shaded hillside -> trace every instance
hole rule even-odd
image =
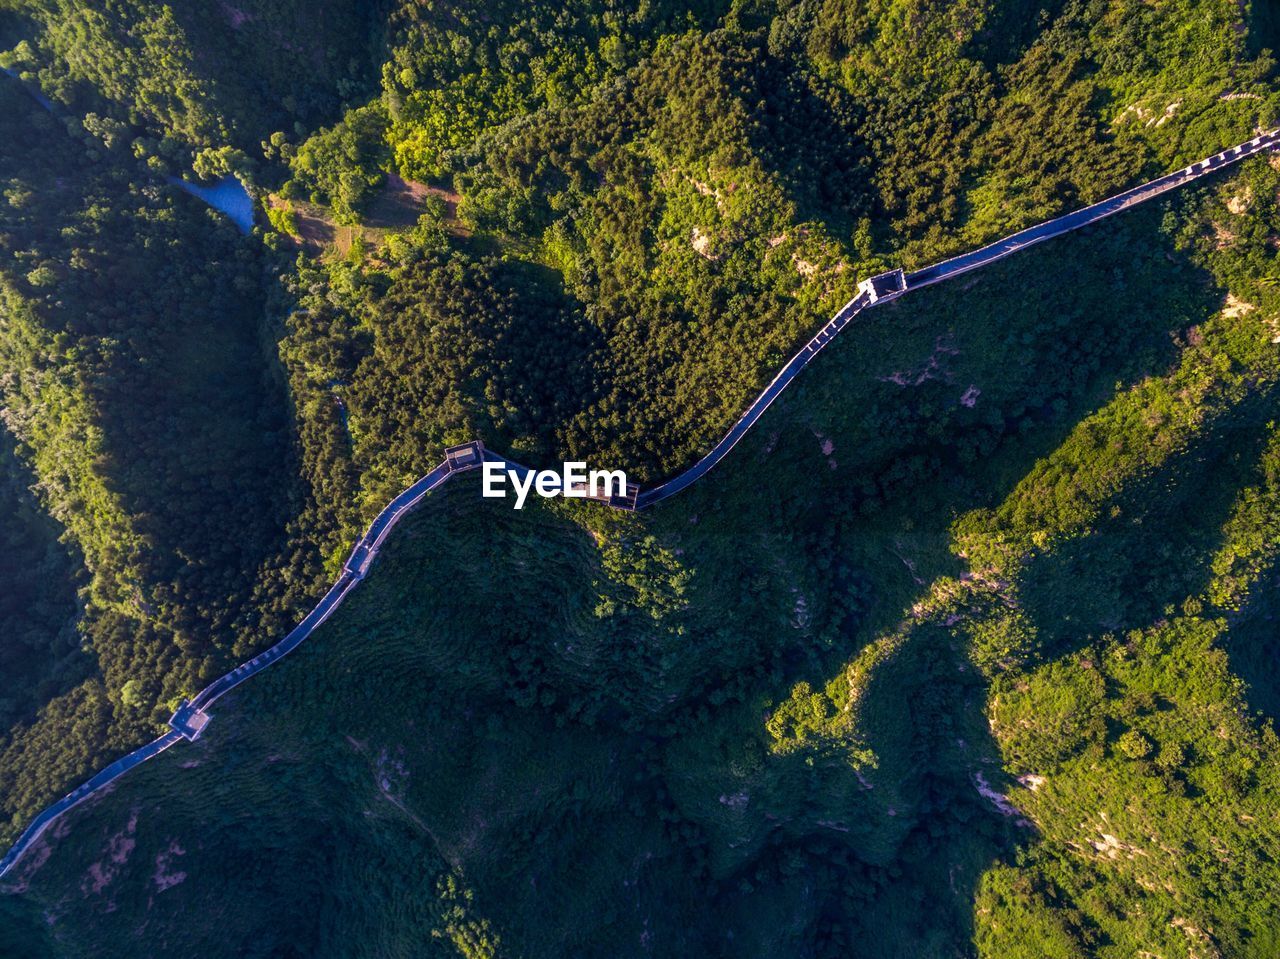
[[[230,2],[161,4],[145,0],[117,0],[106,5],[75,0],[15,0],[0,19],[0,42],[11,48],[5,63],[37,82],[49,97],[79,114],[101,114],[108,121],[134,128],[146,153],[167,160],[179,159],[183,150],[229,145],[255,153],[273,131],[286,131],[291,137],[336,114],[345,98],[367,93],[376,83],[377,55],[385,10],[380,3],[237,0]]]
[[[454,260],[482,262],[495,252],[544,265],[559,278],[530,273],[515,293],[541,305],[549,287],[566,293],[558,315],[539,320],[540,338],[558,342],[584,371],[578,378],[556,377],[532,359],[520,379],[543,394],[535,414],[498,416],[486,376],[455,360],[433,367],[432,381],[461,402],[451,415],[505,448],[552,460],[569,454],[627,467],[642,481],[668,476],[714,443],[803,337],[850,296],[856,280],[889,264],[923,265],[1235,143],[1277,116],[1269,58],[1249,52],[1246,12],[1192,1],[1159,7],[1098,1],[1057,5],[1018,44],[1000,41],[995,26],[1030,16],[1019,4],[824,4],[740,11],[715,28],[645,40],[636,31],[670,29],[670,19],[627,21],[613,39],[591,35],[571,6],[562,49],[546,51],[523,40],[544,13],[500,11],[482,40],[469,40],[472,59],[446,63],[441,48],[470,22],[413,21],[394,36],[382,94],[287,153],[293,175],[283,194],[331,203],[337,217],[357,218],[386,170],[451,182],[469,239],[451,235],[438,208],[425,205],[421,225],[374,247],[331,258],[307,279],[291,338],[300,356],[316,338],[361,370],[359,378],[318,363],[308,368],[309,381],[342,383],[357,443],[350,466],[379,490],[417,474],[430,460],[408,423],[432,397],[389,384],[402,378],[361,334],[419,292],[418,272],[448,248]],[[459,355],[471,353],[461,301],[427,294]],[[491,70],[494,63],[533,63],[533,88],[508,89],[522,74]],[[618,56],[584,52],[593,42]]]
[[[1124,215],[859,316],[704,482],[641,516],[541,501],[520,513],[479,498],[468,476],[398,529],[375,573],[299,652],[221,701],[207,736],[169,751],[63,821],[22,863],[0,903],[0,947],[31,955],[904,956],[1270,956],[1280,933],[1267,902],[1277,880],[1273,616],[1277,526],[1280,162],[1260,157]],[[0,741],[0,839],[87,772],[155,730],[182,693],[281,636],[372,513],[455,442],[475,437],[540,465],[573,455],[653,480],[705,451],[810,329],[880,267],[923,264],[1240,141],[1279,115],[1266,14],[1210,0],[1020,3],[1004,0],[620,5],[575,0],[557,7],[436,2],[308,15],[292,5],[177,8],[16,5],[0,27],[17,46],[7,55],[79,119],[54,120],[0,82],[0,150],[0,392],[14,451],[0,508],[26,518],[12,548],[52,574],[34,609],[1,607],[4,655],[21,666],[0,688],[13,722]],[[155,175],[190,146],[213,148],[198,164],[249,164],[280,196],[268,229],[246,238]],[[433,181],[418,219],[315,257],[289,240],[289,204],[305,198],[348,225],[368,216],[387,174]],[[297,28],[297,51],[262,62],[278,32]],[[371,70],[339,64],[374,36]],[[87,571],[49,545],[59,525]],[[86,650],[72,653],[69,624],[78,617]],[[313,75],[296,65],[322,46]]]
[[[75,589],[83,580],[83,571],[73,546],[60,542],[61,529],[42,509],[31,489],[34,478],[17,459],[9,434],[0,432],[0,571],[7,588],[0,598],[0,674],[5,678],[0,689],[0,727],[8,728],[20,720],[29,720],[38,707],[83,677],[89,666],[89,657],[83,655],[76,627],[79,611]]]
[[[138,175],[138,170],[87,151],[7,79],[0,86],[0,128],[6,141],[28,144],[23,155],[0,154],[0,177],[7,201],[0,209],[0,242],[10,253],[0,265],[0,361],[5,428],[11,432],[34,487],[41,506],[59,523],[89,572],[84,593],[84,641],[94,666],[64,671],[68,641],[49,631],[47,671],[84,680],[72,690],[49,686],[35,722],[5,730],[0,774],[7,832],[90,769],[97,758],[147,733],[176,699],[212,670],[224,667],[237,643],[255,643],[263,618],[286,593],[279,581],[262,590],[264,567],[279,563],[291,492],[286,406],[259,339],[262,260],[228,223],[213,221],[195,201]],[[21,686],[34,678],[30,670],[4,674],[4,682]],[[59,579],[47,583],[52,603]]]
[[[295,948],[306,954],[665,955],[731,950],[736,956],[1119,955],[1174,949],[1191,934],[1230,956],[1267,956],[1276,930],[1261,893],[1273,880],[1275,735],[1247,715],[1248,694],[1230,673],[1233,637],[1253,620],[1254,582],[1273,571],[1277,307],[1269,277],[1280,223],[1269,206],[1232,213],[1242,195],[1273,195],[1280,175],[1264,163],[1175,201],[1167,214],[1143,212],[1002,263],[962,287],[932,289],[870,314],[863,335],[840,340],[714,476],[655,513],[632,518],[587,508],[533,506],[522,513],[475,499],[475,482],[459,481],[397,533],[380,568],[331,623],[291,659],[224,702],[216,730],[195,746],[170,752],[84,814],[16,875],[28,903],[54,915],[58,955],[113,955],[142,943],[157,955]]]

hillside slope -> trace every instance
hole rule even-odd
[[[206,738],[173,748],[61,822],[22,863],[0,895],[0,951],[13,955],[916,956],[1271,956],[1280,938],[1274,914],[1278,668],[1270,643],[1277,571],[1280,161],[1259,157],[1149,205],[858,317],[708,478],[651,514],[621,515],[581,504],[484,502],[466,476],[397,529],[373,575],[302,649],[220,702]],[[53,116],[0,76],[0,152],[0,379],[5,570],[17,601],[0,602],[0,842],[53,797],[156,730],[180,696],[283,635],[376,509],[456,442],[473,438],[541,465],[573,455],[655,480],[704,451],[808,331],[881,266],[920,265],[1235,143],[1280,117],[1267,11],[1219,2],[843,2],[620,6],[576,0],[559,8],[453,3],[305,10],[248,3],[202,10],[11,3],[0,16],[5,58],[55,98]],[[270,223],[247,237],[162,181],[204,148],[274,189]],[[325,54],[308,74],[263,52],[289,23]],[[380,220],[390,176],[406,179],[412,215]],[[337,244],[293,237],[301,214],[329,219]]]
[[[1277,932],[1260,892],[1272,884],[1275,737],[1249,706],[1272,687],[1243,688],[1231,668],[1257,670],[1256,600],[1276,571],[1273,496],[1277,313],[1269,238],[1280,233],[1274,207],[1231,213],[1241,195],[1274,195],[1280,175],[1264,163],[1177,202],[1165,233],[1158,214],[1140,214],[998,266],[967,291],[936,289],[882,310],[862,337],[838,343],[720,474],[652,516],[482,503],[464,482],[425,508],[396,539],[375,575],[309,646],[220,705],[219,732],[159,760],[82,814],[17,876],[24,902],[53,916],[57,955],[111,955],[142,942],[155,954],[296,949],[301,954],[666,955],[731,948],[736,955],[1065,955],[1129,955],[1193,941],[1231,956],[1266,956]]]

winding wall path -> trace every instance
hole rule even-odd
[[[862,310],[902,294],[984,267],[1037,243],[1083,227],[1147,201],[1247,157],[1280,146],[1280,129],[1267,132],[1218,154],[1084,208],[1018,232],[979,249],[905,275],[902,288],[879,296],[864,283],[858,295],[838,311],[787,363],[744,412],[725,436],[693,466],[657,487],[638,493],[634,508],[643,509],[680,492],[704,476],[727,455],[799,373]],[[485,461],[503,463],[520,474],[530,470],[488,450],[478,442],[446,450],[446,459],[387,504],[354,548],[338,580],[304,619],[278,643],[211,683],[188,702],[183,703],[170,721],[171,731],[118,760],[37,815],[0,862],[1,879],[58,817],[130,770],[182,740],[198,738],[209,719],[206,709],[229,691],[294,650],[326,620],[367,573],[391,530],[404,516],[458,472],[475,469]]]

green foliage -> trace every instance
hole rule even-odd
[[[197,152],[193,158],[192,168],[197,177],[204,180],[213,180],[232,175],[245,182],[253,182],[253,168],[251,159],[241,150],[225,146],[218,148],[206,148]]]
[[[265,208],[269,223],[277,232],[295,237],[298,233],[298,225],[296,213],[291,203],[287,200],[281,205],[268,203]]]
[[[288,458],[282,397],[264,375],[255,298],[260,292],[261,259],[228,224],[212,221],[194,200],[147,181],[131,182],[132,160],[91,159],[72,147],[62,129],[10,82],[0,87],[0,130],[6,142],[26,142],[23,154],[0,154],[0,181],[45,197],[40,205],[0,205],[0,244],[13,252],[0,269],[0,358],[5,427],[11,431],[41,507],[55,519],[89,573],[82,583],[47,554],[50,603],[72,582],[81,585],[83,654],[64,605],[61,627],[36,605],[31,614],[48,622],[44,668],[35,667],[22,621],[8,620],[6,652],[17,670],[1,695],[24,720],[0,735],[0,785],[7,836],[49,800],[88,775],[104,755],[141,741],[174,701],[229,665],[238,650],[297,615],[298,588],[312,583],[304,573],[259,583],[264,570],[289,566],[282,528],[289,489],[273,469]],[[35,587],[17,573],[9,578],[15,603]],[[35,684],[25,695],[16,685],[25,678]],[[17,528],[17,547],[33,554]],[[27,696],[38,691],[38,714]]]
[[[165,4],[148,0],[114,0],[105,6],[81,0],[17,0],[8,6],[26,26],[26,37],[3,57],[6,64],[38,80],[51,99],[70,106],[78,113],[89,111],[110,116],[112,122],[145,128],[154,135],[169,135],[189,148],[235,146],[248,151],[275,130],[311,125],[335,113],[343,100],[369,90],[375,82],[373,58],[382,4],[332,0],[320,2],[245,0],[222,4]]]
[[[384,140],[386,119],[380,105],[375,103],[348,113],[340,123],[311,137],[298,148],[292,162],[294,179],[286,189],[286,195],[308,194],[314,202],[326,202],[332,205],[338,223],[357,223],[359,211],[383,180],[382,166],[386,152]]]
[[[222,702],[209,735],[171,751],[68,820],[70,834],[24,864],[0,933],[37,955],[51,914],[62,954],[424,955],[1085,956],[1273,954],[1278,740],[1255,709],[1275,710],[1276,430],[1280,172],[1260,160],[1152,206],[861,316],[703,483],[649,515],[477,501],[474,475],[457,479],[394,534],[374,574],[304,649]],[[282,635],[373,513],[455,442],[475,437],[538,466],[571,456],[652,481],[704,452],[809,331],[878,267],[926,262],[1218,149],[1277,116],[1271,61],[1253,30],[1267,15],[1231,4],[889,0],[690,7],[607,4],[223,5],[169,9],[122,1],[107,13],[59,0],[0,22],[12,64],[80,117],[66,131],[7,86],[0,91],[0,141],[35,145],[0,157],[0,387],[15,446],[0,494],[13,597],[0,597],[0,788],[8,833],[91,768],[149,734],[178,695]],[[371,223],[387,173],[441,181],[405,186],[424,207],[373,241],[296,263],[220,228],[149,174],[197,149],[201,172],[242,171],[255,148],[290,171],[283,195],[328,202],[341,224]],[[289,200],[268,213],[277,232],[307,232]],[[370,28],[386,43],[364,58]]]
[[[686,592],[692,572],[682,568],[675,554],[661,545],[654,536],[646,536],[637,542],[630,542],[622,538],[608,538],[601,550],[602,569],[608,573],[608,586],[601,584],[601,601],[596,608],[596,615],[602,617],[614,616],[624,609],[632,609],[645,614],[655,621],[661,621],[687,607]]]

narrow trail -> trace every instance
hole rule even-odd
[[[1078,229],[1153,199],[1245,158],[1280,147],[1280,131],[1273,130],[1179,170],[1120,193],[1092,205],[1017,232],[982,248],[907,274],[901,268],[861,281],[857,295],[844,306],[789,360],[717,444],[691,467],[655,488],[608,499],[608,505],[627,510],[642,510],[678,493],[706,475],[732,450],[794,378],[863,310],[916,290],[994,263],[1028,247]],[[115,762],[37,815],[0,862],[1,879],[57,818],[134,768],[184,739],[198,739],[212,716],[206,711],[222,696],[298,647],[332,614],[356,585],[364,579],[391,530],[407,514],[456,474],[476,469],[486,462],[500,463],[523,476],[530,468],[501,457],[478,441],[447,449],[443,461],[386,505],[352,551],[338,580],[304,619],[281,641],[211,683],[189,701],[184,701],[169,721],[170,731]]]

